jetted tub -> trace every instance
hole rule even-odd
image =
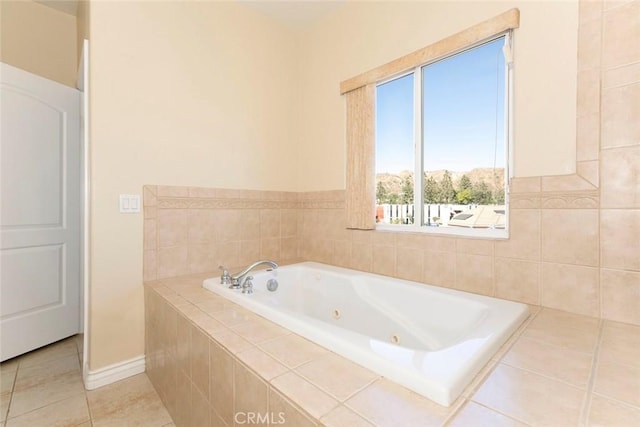
[[[202,286],[270,320],[442,405],[449,406],[508,338],[528,316],[528,306],[519,303],[311,262],[305,262],[253,274],[254,294],[245,294],[221,284],[219,277],[205,280]],[[274,291],[267,290],[267,281],[274,278],[278,281],[278,288]]]

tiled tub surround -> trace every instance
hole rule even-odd
[[[305,262],[280,267],[276,270],[252,273],[253,292],[250,296],[221,284],[220,276],[204,280],[203,287],[317,344],[442,405],[449,406],[529,315],[526,304],[518,303],[341,268],[313,262]],[[278,286],[275,292],[269,292],[267,282],[276,279]]]
[[[281,328],[202,288],[202,281],[212,273],[149,282],[145,285],[147,372],[177,426],[242,426],[247,413],[271,414],[272,425],[278,425],[280,412],[288,425],[298,427],[319,425],[332,426],[466,426],[475,425],[634,426],[640,424],[640,327],[531,306],[531,316],[480,373],[450,408],[440,406]],[[234,414],[239,414],[234,425]]]

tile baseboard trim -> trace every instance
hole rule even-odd
[[[121,362],[93,371],[87,371],[84,376],[84,385],[87,390],[92,390],[141,373],[145,372],[145,355],[141,355],[131,359]]]

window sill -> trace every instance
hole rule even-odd
[[[493,229],[479,228],[473,229],[469,228],[447,227],[435,227],[412,225],[399,225],[377,224],[376,231],[406,233],[420,233],[445,237],[460,237],[486,239],[501,240],[505,240],[509,238],[509,233],[507,229]]]

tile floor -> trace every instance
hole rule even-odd
[[[92,391],[86,391],[83,386],[81,369],[82,351],[82,335],[77,335],[7,361],[0,364],[1,387],[0,412],[0,427],[101,426],[175,426],[152,385],[144,373]]]

